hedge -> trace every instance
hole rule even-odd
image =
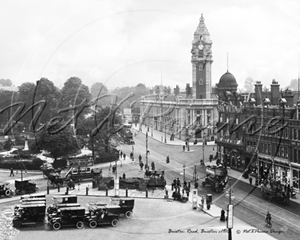
[[[7,159],[1,159],[0,164],[0,168],[8,169],[12,169],[10,168],[21,170],[21,169],[25,170],[40,170],[41,165],[44,163],[40,158],[36,158],[29,160],[25,160]]]

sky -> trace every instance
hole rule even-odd
[[[34,82],[44,76],[60,88],[69,77],[79,77],[85,85],[91,86],[94,82],[102,82],[110,89],[117,87],[134,86],[143,82],[148,88],[162,83],[174,89],[178,84],[183,89],[187,83],[192,84],[191,52],[193,36],[202,12],[212,41],[212,85],[216,84],[227,69],[235,76],[239,88],[243,88],[246,77],[251,77],[255,81],[261,81],[263,85],[269,88],[273,78],[283,87],[287,86],[292,79],[297,79],[299,74],[300,40],[300,0],[294,0],[181,0],[44,0],[8,1],[0,0],[0,27],[1,31],[0,44],[0,78],[11,79],[16,87],[25,82]]]

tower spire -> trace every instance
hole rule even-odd
[[[227,73],[228,71],[228,67],[229,63],[228,56],[228,51],[227,54]]]

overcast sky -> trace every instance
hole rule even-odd
[[[16,86],[27,81],[34,82],[42,77],[48,78],[58,86],[62,86],[67,79],[73,76],[81,78],[84,84],[89,86],[98,81],[103,82],[108,88],[132,86],[142,83],[149,87],[160,83],[162,78],[162,83],[173,88],[177,85],[184,87],[186,83],[192,84],[191,43],[202,12],[213,43],[212,48],[213,61],[212,68],[212,81],[214,85],[227,70],[227,51],[229,55],[229,71],[235,76],[240,88],[243,88],[245,79],[251,77],[269,87],[272,79],[276,79],[282,87],[287,86],[290,80],[298,77],[300,49],[300,0],[294,0],[175,0],[79,0],[54,0],[48,1],[32,0],[20,1],[12,0],[8,1],[0,0],[0,27],[1,31],[0,44],[0,78],[10,78]]]

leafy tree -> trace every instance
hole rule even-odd
[[[298,80],[297,79],[293,79],[289,82],[291,83],[285,88],[287,88],[293,91],[298,91]]]
[[[46,78],[41,78],[38,82],[35,95],[35,102],[42,100],[46,100],[46,105],[40,118],[40,122],[44,123],[48,121],[54,116],[57,114],[59,100],[61,96],[61,94],[59,90],[54,84],[54,83]]]
[[[5,86],[12,86],[12,81],[9,79],[0,79],[0,85]]]
[[[246,78],[244,85],[245,91],[248,92],[254,92],[254,81],[251,77],[247,77],[249,78]]]
[[[12,148],[14,144],[12,140],[9,138],[4,142],[3,147],[3,149],[7,151],[11,150],[11,148]]]
[[[102,83],[100,82],[95,82],[91,87],[91,94],[93,99],[94,99],[103,95],[107,93],[108,91],[107,87]],[[106,98],[101,98],[101,99],[97,101],[97,105],[102,106],[109,106],[111,102],[111,98],[109,97],[104,97]]]
[[[71,154],[75,154],[79,149],[79,147],[76,138],[74,137],[72,132],[70,128],[67,128],[55,134],[49,134],[47,130],[41,131],[38,136],[37,139],[37,144],[39,148],[48,151],[52,157],[56,160],[62,157],[66,157]]]
[[[60,107],[63,108],[80,104],[86,98],[88,102],[91,98],[91,95],[89,91],[89,89],[86,85],[82,84],[82,81],[77,77],[70,77],[64,84],[64,86],[61,91],[61,95]]]
[[[12,104],[16,102],[18,97],[18,93],[17,93],[10,91],[0,91],[1,98],[0,105],[0,110],[12,105]],[[0,126],[3,126],[1,127],[2,129],[4,124],[5,125],[9,120],[11,116],[11,113],[14,112],[14,109],[8,109],[0,115]]]
[[[25,104],[25,111],[28,107],[32,106],[34,93],[35,91],[36,86],[34,83],[28,82],[26,82],[22,84],[21,85],[19,88],[19,92],[18,101],[26,103]],[[28,127],[32,120],[32,112],[28,113],[22,118],[22,120],[27,127]]]
[[[92,136],[94,145],[94,149],[98,150],[98,155],[101,156],[101,151],[110,152],[110,149],[116,146],[120,140],[118,136],[118,127],[116,126],[121,126],[121,117],[117,115],[111,115],[111,107],[104,107],[99,109],[95,112],[90,117],[85,119],[81,119],[78,123],[78,129],[77,133],[79,134],[81,138],[85,139],[86,143],[90,149],[92,149],[90,137]],[[93,137],[92,134],[92,130],[102,123],[103,122],[102,126],[97,133]]]

